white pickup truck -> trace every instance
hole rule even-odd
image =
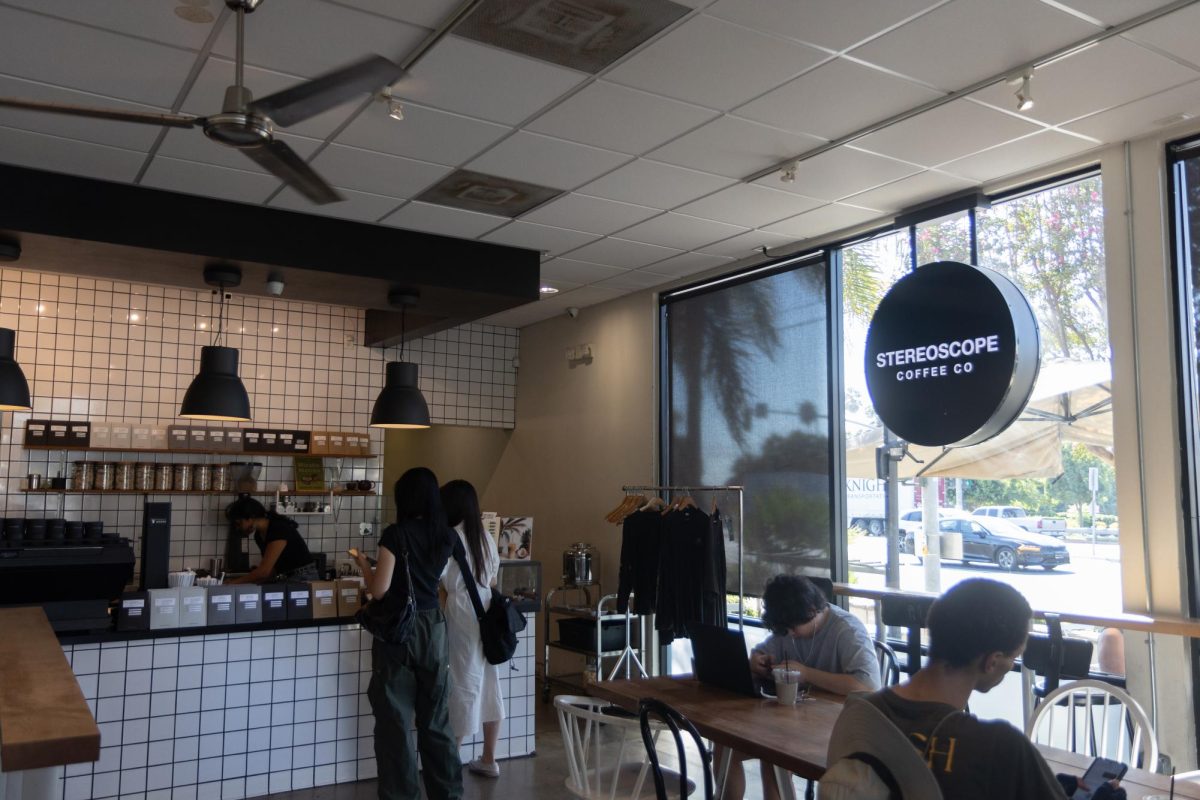
[[[1065,536],[1066,520],[1027,515],[1026,509],[1016,506],[984,506],[976,509],[972,512],[974,516],[1001,518],[1019,526],[1028,531],[1047,534],[1061,538]]]

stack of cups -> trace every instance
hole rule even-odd
[[[168,585],[170,588],[179,587],[185,587],[192,586],[196,580],[196,574],[189,570],[185,571],[170,572],[168,575]]]

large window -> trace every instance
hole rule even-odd
[[[1111,365],[1107,320],[1100,177],[1091,175],[926,221],[843,249],[843,299],[848,545],[851,579],[865,585],[885,585],[888,568],[882,482],[876,479],[875,454],[885,435],[866,396],[863,357],[866,328],[880,297],[906,271],[937,260],[970,262],[1002,272],[1020,288],[1034,309],[1041,332],[1042,367],[1032,400],[1014,425],[987,443],[953,450],[913,447],[899,466],[899,565],[892,583],[902,589],[939,591],[966,578],[984,576],[1002,579],[1019,588],[1035,607],[1113,613],[1120,612],[1120,578],[1111,403]],[[923,497],[935,493],[943,555],[937,565],[928,564]]]
[[[785,571],[829,575],[831,539],[831,415],[839,412],[831,403],[828,265],[823,256],[780,265],[739,278],[681,290],[664,297],[662,310],[665,347],[665,479],[670,485],[744,485],[744,551],[742,561],[746,594],[758,595],[766,578]],[[727,541],[728,589],[735,593],[738,585],[737,541]],[[714,498],[728,516],[736,514],[736,496],[719,494]],[[700,495],[705,512],[709,510],[708,497]],[[730,519],[733,534],[742,521]]]

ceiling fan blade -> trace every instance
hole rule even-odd
[[[360,94],[371,93],[395,82],[403,73],[402,68],[385,58],[375,55],[250,103],[250,110],[270,118],[277,126],[287,127],[333,108]]]
[[[289,145],[279,140],[274,140],[260,147],[241,149],[244,153],[262,167],[281,179],[292,188],[317,204],[325,204],[345,199],[306,163]]]
[[[183,128],[190,128],[202,123],[204,118],[184,114],[130,111],[115,109],[107,109],[52,102],[19,99],[15,98],[0,98],[0,107],[6,107],[66,115]]]

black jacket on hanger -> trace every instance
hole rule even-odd
[[[656,625],[662,644],[668,644],[676,638],[687,638],[687,624],[703,621],[702,591],[704,582],[705,565],[710,557],[711,522],[709,516],[694,506],[667,513],[662,519]]]
[[[637,511],[625,518],[623,522],[617,602],[617,612],[626,613],[630,592],[635,595],[634,612],[639,615],[654,613],[656,609],[661,529],[663,517],[659,511]]]

